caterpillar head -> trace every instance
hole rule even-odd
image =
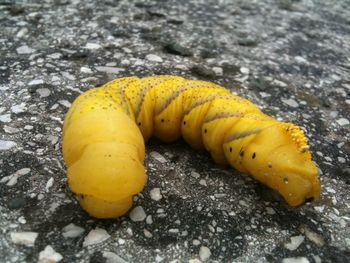
[[[318,177],[318,169],[312,159],[311,154],[308,149],[308,143],[303,131],[299,127],[289,123],[279,123],[263,129],[252,136],[248,143],[242,145],[238,159],[234,162],[239,162],[242,166],[258,180],[276,190],[282,195],[289,205],[296,206],[303,204],[307,200],[319,197],[320,193],[320,183]]]

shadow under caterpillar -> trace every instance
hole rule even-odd
[[[73,103],[65,117],[63,131],[63,156],[66,163],[69,188],[76,194],[82,207],[91,215],[98,218],[113,218],[125,214],[132,205],[132,197],[143,189],[147,179],[143,164],[145,152],[144,142],[154,135],[165,142],[171,142],[182,136],[195,150],[206,149],[217,164],[229,164],[236,169],[253,177],[281,194],[290,206],[298,206],[308,199],[320,197],[320,185],[317,168],[308,149],[308,143],[303,131],[296,125],[279,121],[262,113],[254,103],[232,94],[226,89],[214,83],[196,80],[188,80],[177,76],[163,75],[142,78],[132,77],[118,78],[100,87],[92,89],[80,95]]]

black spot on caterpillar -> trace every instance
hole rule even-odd
[[[103,218],[116,217],[125,214],[132,205],[132,196],[142,190],[146,181],[146,177],[143,164],[145,151],[144,144],[151,136],[155,136],[166,142],[172,142],[181,136],[195,149],[205,149],[209,151],[214,161],[220,164],[229,164],[238,170],[250,175],[269,187],[278,191],[291,206],[301,205],[306,199],[317,198],[321,192],[317,168],[312,161],[305,135],[299,127],[290,123],[281,122],[262,113],[254,104],[243,98],[234,95],[224,88],[213,83],[195,80],[189,80],[176,76],[154,76],[145,78],[129,77],[116,79],[98,88],[92,89],[82,94],[74,101],[65,118],[63,132],[63,154],[67,167],[67,175],[70,188],[77,195],[81,205],[93,216]]]

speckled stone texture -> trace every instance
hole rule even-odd
[[[340,0],[260,0],[134,1],[86,1],[72,0],[18,1],[2,0],[0,6],[0,262],[110,262],[316,262],[350,262],[349,156],[350,150],[350,1]],[[278,118],[300,124],[307,132],[314,158],[321,170],[322,198],[298,208],[290,208],[265,187],[233,169],[218,167],[210,159],[208,154],[195,152],[182,141],[168,146],[154,139],[148,144],[146,165],[150,180],[143,192],[135,197],[135,211],[117,220],[95,220],[82,211],[67,185],[61,151],[61,132],[63,118],[70,104],[80,93],[114,78],[133,75],[144,76],[153,74],[174,74],[216,82],[258,104],[265,112]]]

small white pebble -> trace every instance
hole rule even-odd
[[[104,64],[109,67],[114,67],[118,64],[115,62],[111,62]]]
[[[202,261],[205,261],[209,259],[211,255],[210,249],[209,248],[205,246],[201,246],[199,252],[199,256]]]
[[[6,133],[13,134],[18,133],[20,130],[17,128],[11,127],[6,125],[5,124],[3,128]]]
[[[305,237],[301,235],[297,236],[294,236],[290,238],[290,242],[285,244],[284,245],[285,249],[286,247],[287,249],[292,251],[297,249],[303,241],[304,241]]]
[[[217,76],[222,76],[223,74],[223,69],[220,67],[213,67],[212,69],[215,73]]]
[[[25,28],[22,28],[17,32],[16,37],[21,38],[26,35],[27,35],[28,31],[28,29],[24,27]]]
[[[295,56],[294,58],[296,62],[302,64],[306,64],[308,61],[304,58],[300,56]]]
[[[160,262],[164,260],[164,258],[158,255],[156,255],[156,259],[155,257],[156,262]]]
[[[330,194],[335,194],[336,193],[336,189],[335,191],[334,189],[330,187],[326,187],[327,192],[332,193]]]
[[[146,218],[146,223],[148,224],[152,224],[153,222],[153,220],[152,215],[148,215]]]
[[[110,238],[110,236],[105,229],[99,228],[97,226],[97,228],[90,231],[88,235],[84,238],[83,247],[100,243]]]
[[[61,261],[63,258],[63,256],[59,253],[54,250],[49,244],[48,246],[46,246],[44,250],[39,253],[39,259],[38,263],[55,263]]]
[[[330,111],[330,117],[335,118],[338,116],[339,112],[337,111]]]
[[[123,71],[125,70],[122,68],[115,67],[103,66],[98,66],[96,67],[95,67],[97,71],[102,72],[103,72],[111,74],[118,74]]]
[[[323,206],[315,206],[314,209],[320,213],[324,213],[323,212],[325,208],[324,204]]]
[[[80,72],[88,74],[91,74],[92,72],[93,71],[89,68],[87,67],[81,67],[80,70]]]
[[[168,231],[169,233],[173,233],[174,234],[179,233],[179,229],[175,228],[176,229],[169,229]]]
[[[58,103],[68,108],[70,108],[71,104],[69,101],[65,100],[61,100],[57,101],[60,102]]]
[[[132,221],[137,222],[143,221],[146,217],[146,214],[142,206],[138,206],[136,207],[130,212],[129,216]]]
[[[195,239],[192,241],[192,244],[195,246],[199,246],[201,243],[199,240]]]
[[[127,228],[127,230],[126,231],[129,236],[133,236],[133,230],[131,228]]]
[[[339,75],[333,74],[332,73],[331,77],[333,80],[338,81],[342,80],[342,79]]]
[[[16,146],[17,145],[16,142],[12,141],[8,141],[0,140],[0,151],[3,150],[8,150]]]
[[[325,245],[325,242],[323,237],[317,233],[313,232],[308,226],[302,225],[304,226],[301,226],[300,230],[307,238],[318,246],[321,247]]]
[[[20,169],[15,173],[21,176],[24,175],[29,174],[31,170],[30,168],[24,168]]]
[[[309,260],[307,258],[303,257],[297,257],[293,258],[286,258],[282,259],[282,263],[309,263]]]
[[[54,180],[54,178],[52,177],[47,181],[45,189],[47,193],[48,191],[49,193],[49,189],[53,186]]]
[[[342,164],[346,163],[346,159],[342,157],[338,157],[338,159],[339,163],[343,163]]]
[[[148,54],[146,57],[147,60],[155,62],[163,62],[163,59],[160,57],[154,54]]]
[[[44,80],[40,79],[33,79],[35,80],[31,80],[28,84],[30,86],[39,85],[44,84]]]
[[[276,214],[275,213],[275,210],[274,209],[270,207],[266,207],[266,210],[267,214],[272,215]]]
[[[196,179],[200,178],[200,174],[194,171],[192,171],[191,174],[191,176],[195,178]]]
[[[47,88],[40,88],[35,91],[39,94],[40,98],[44,98],[49,96],[51,93],[51,91]]]
[[[11,114],[3,114],[5,115],[0,115],[0,122],[7,123],[12,121],[11,116]]]
[[[12,175],[3,177],[0,182],[3,183],[7,182],[6,186],[12,186],[16,184],[18,180],[18,178],[29,173],[32,170],[29,168],[23,168],[17,171],[13,174]]]
[[[138,59],[134,62],[134,66],[143,66],[145,64],[143,60]]]
[[[151,238],[153,236],[151,232],[146,229],[144,229],[144,234],[147,238]]]
[[[57,52],[55,53],[54,53],[47,55],[48,58],[55,59],[53,60],[60,59],[62,56],[62,54]]]
[[[95,50],[102,48],[100,47],[102,46],[96,43],[87,43],[85,46],[86,49]]]
[[[75,80],[76,78],[76,77],[68,72],[64,71],[60,73],[62,74],[61,75],[65,78],[69,80]]]
[[[202,179],[199,181],[199,184],[203,186],[207,186],[207,184],[206,180]]]
[[[318,151],[317,150],[316,154],[322,157],[325,155],[321,152],[319,151]]]
[[[84,228],[79,227],[72,223],[63,228],[62,231],[63,231],[62,234],[64,238],[74,238],[80,236],[85,231]]]
[[[30,247],[34,246],[35,241],[38,236],[38,233],[34,232],[14,232],[9,235],[11,235],[11,239],[13,243],[23,245]]]
[[[58,142],[59,138],[58,136],[52,135],[48,135],[47,137],[48,141],[50,141],[52,145],[56,144]]]
[[[30,54],[34,52],[35,50],[31,48],[26,45],[24,45],[22,46],[17,48],[16,50],[18,54]]]
[[[241,67],[240,70],[241,73],[247,75],[248,75],[250,71],[249,68],[243,67]]]
[[[151,199],[156,200],[154,201],[158,201],[162,199],[162,194],[161,196],[160,188],[154,188],[150,191],[150,195]]]
[[[300,100],[300,104],[303,105],[307,105],[307,102],[303,100]]]
[[[130,65],[130,61],[128,59],[124,59],[121,61],[121,65],[125,66],[129,66]]]
[[[188,70],[188,67],[187,66],[182,64],[179,64],[174,66],[176,67],[174,68],[179,69],[184,71]]]
[[[341,118],[337,120],[336,120],[339,125],[344,126],[350,124],[349,120],[345,118]]]
[[[125,240],[121,238],[118,239],[118,244],[121,245],[125,244]]]
[[[22,224],[26,224],[26,218],[25,220],[24,216],[20,216],[17,220],[18,222]]]
[[[332,162],[333,160],[331,157],[327,156],[325,156],[324,159],[329,162]]]
[[[321,256],[316,255],[312,255],[314,259],[315,263],[322,263],[322,261],[320,257]]]
[[[51,80],[53,82],[59,82],[61,78],[57,76],[53,76]]]
[[[18,113],[22,113],[25,112],[26,108],[25,103],[20,103],[22,104],[15,105],[11,107],[11,111],[16,114]]]
[[[264,92],[259,92],[259,94],[260,94],[262,98],[266,98],[271,96],[271,94]]]
[[[156,160],[163,164],[167,162],[167,161],[164,156],[159,153],[155,151],[152,151],[150,154],[151,157]]]
[[[298,107],[299,105],[295,100],[290,98],[291,99],[281,99],[283,103],[294,108]]]
[[[272,84],[274,84],[281,87],[287,87],[287,84],[286,83],[276,79],[274,80],[273,80]]]

